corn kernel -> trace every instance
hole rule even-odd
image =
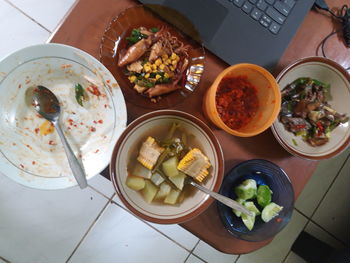
[[[176,53],[172,53],[171,55],[171,59],[174,60],[175,60],[177,56]]]
[[[164,77],[167,78],[169,78],[169,74],[168,73],[164,73]]]
[[[130,82],[133,82],[131,83],[135,82],[136,78],[136,77],[137,76],[133,75],[129,77]]]
[[[169,59],[168,58],[165,62],[166,66],[167,65],[171,64],[171,60]]]
[[[176,66],[177,62],[176,60],[173,60],[171,64],[174,66]]]
[[[163,54],[162,57],[162,58],[164,62],[167,58],[168,60],[168,55],[167,54]]]
[[[152,73],[156,73],[157,71],[157,69],[153,69],[152,72]]]
[[[172,71],[176,70],[175,69],[175,67],[171,65],[170,67],[169,65],[169,69]]]
[[[147,73],[147,75],[146,73],[144,77],[147,79],[148,77],[149,79],[150,73]]]
[[[152,68],[153,70],[157,69],[157,65],[156,64],[152,64]]]
[[[156,80],[157,80],[161,78],[161,75],[158,74],[155,76]]]
[[[162,70],[164,70],[165,66],[166,65],[162,64],[160,66],[159,64],[159,69]]]
[[[151,71],[151,67],[145,64],[143,67],[145,72],[147,72]]]
[[[162,64],[162,60],[159,58],[155,61],[155,65],[158,66]]]

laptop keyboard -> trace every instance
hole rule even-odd
[[[296,2],[296,0],[228,0],[234,5],[239,8],[245,13],[258,22],[262,26],[268,29],[271,33],[276,34],[280,31],[287,17],[290,13]]]

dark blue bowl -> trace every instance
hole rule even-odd
[[[255,242],[263,241],[271,238],[283,229],[289,222],[293,211],[294,199],[294,192],[290,181],[286,173],[279,167],[273,163],[266,160],[258,159],[254,159],[243,162],[234,167],[224,178],[220,191],[221,194],[233,199],[237,198],[233,189],[245,180],[248,179],[254,179],[258,185],[268,185],[272,191],[272,201],[283,207],[283,209],[278,216],[267,223],[263,222],[260,215],[256,217],[254,228],[250,231],[246,228],[241,219],[234,214],[230,208],[221,203],[217,202],[220,217],[226,229],[235,237],[243,240]],[[261,212],[262,209],[257,204],[257,206]]]

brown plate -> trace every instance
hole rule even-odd
[[[204,62],[205,56],[204,49],[199,40],[198,34],[189,20],[184,17],[175,10],[161,6],[156,5],[138,6],[129,8],[125,10],[114,19],[110,23],[105,32],[102,39],[100,49],[100,60],[111,72],[118,81],[121,87],[126,100],[134,104],[145,108],[158,109],[170,108],[181,102],[193,92],[197,86],[201,78],[204,68]],[[175,36],[185,44],[191,46],[188,53],[190,58],[189,65],[184,79],[181,84],[182,88],[168,94],[162,95],[160,100],[157,103],[151,102],[150,98],[144,96],[136,92],[133,88],[133,86],[123,72],[123,68],[119,67],[117,64],[118,57],[121,50],[126,48],[127,42],[125,38],[130,35],[132,30],[141,26],[148,28],[157,27],[157,28],[166,27],[174,37]],[[180,21],[177,26],[183,32],[197,40],[197,42],[181,33],[155,13],[156,12],[173,24]]]

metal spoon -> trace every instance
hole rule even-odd
[[[209,195],[213,198],[229,207],[237,210],[249,216],[253,216],[253,213],[245,207],[239,203],[234,200],[222,195],[212,191],[196,183],[193,179],[188,176],[185,179],[185,184],[189,184],[195,187],[201,191]]]
[[[56,96],[50,90],[43,86],[38,86],[33,89],[32,100],[32,104],[37,112],[43,117],[49,121],[53,124],[60,138],[67,156],[70,167],[77,182],[81,189],[86,188],[87,184],[86,176],[84,170],[79,163],[70,146],[67,141],[59,123],[60,111],[60,107],[59,102]]]
[[[183,183],[188,184],[189,184],[195,187],[201,191],[209,195],[213,198],[229,207],[237,210],[249,216],[253,216],[253,213],[244,206],[234,200],[220,194],[212,191],[196,183],[190,176],[186,175],[185,182]],[[158,169],[157,170],[157,171],[165,180],[168,183],[175,189],[176,189],[183,190],[178,188],[178,186],[173,183],[163,172]]]

